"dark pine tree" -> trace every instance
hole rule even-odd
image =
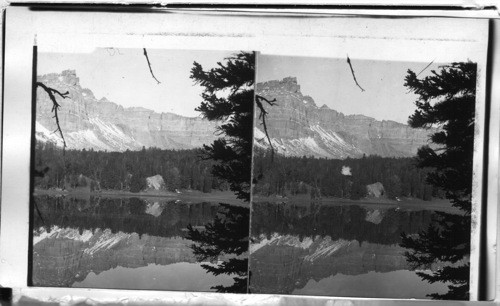
[[[425,230],[416,235],[402,235],[402,246],[409,250],[405,253],[408,262],[414,268],[429,268],[431,264],[436,263],[445,267],[432,272],[418,272],[419,277],[431,283],[438,282],[449,283],[449,291],[444,294],[435,293],[428,295],[435,299],[461,299],[465,300],[469,298],[469,280],[470,266],[468,260],[470,252],[471,208],[471,201],[473,170],[472,164],[473,158],[476,76],[476,63],[455,63],[441,68],[439,72],[432,71],[432,75],[419,80],[413,71],[409,70],[404,85],[419,96],[416,102],[417,109],[409,119],[409,123],[413,128],[440,127],[439,131],[430,136],[434,147],[424,146],[418,150],[417,158],[419,167],[427,167],[432,169],[427,176],[426,183],[444,190],[445,196],[463,213],[459,214],[439,213],[437,219]]]
[[[218,62],[218,67],[205,71],[201,65],[195,62],[191,72],[191,78],[205,89],[202,95],[203,100],[197,109],[208,120],[220,122],[217,131],[220,137],[210,145],[204,145],[203,159],[216,161],[211,170],[213,177],[229,183],[230,190],[234,192],[238,198],[246,202],[250,201],[250,191],[254,94],[255,54],[242,52],[225,59],[224,63]],[[247,255],[249,244],[249,208],[233,206],[221,203],[219,214],[212,222],[205,224],[205,230],[199,231],[188,225],[187,238],[195,242],[192,246],[193,252],[199,261],[209,259],[218,263],[212,265],[204,264],[203,268],[208,272],[217,275],[224,274],[233,275],[234,283],[230,286],[215,285],[211,288],[219,292],[246,293],[248,280],[248,259]],[[210,185],[208,181],[201,184]]]
[[[138,173],[132,175],[130,183],[130,191],[135,193],[139,192],[143,190],[147,187],[147,183],[145,178],[143,177]]]
[[[216,264],[203,264],[202,267],[210,273],[217,275],[224,274],[233,275],[234,283],[230,286],[215,285],[211,288],[219,292],[242,293],[247,293],[247,282],[248,260],[245,254],[248,250],[249,240],[249,208],[245,207],[234,206],[226,204],[220,204],[219,212],[212,222],[205,224],[205,230],[201,231],[193,229],[192,225],[188,225],[188,233],[186,238],[196,242],[191,246],[198,261],[204,261],[209,260],[215,262],[230,254],[230,258]]]
[[[227,58],[224,64],[218,62],[218,67],[205,72],[199,63],[195,62],[191,72],[191,78],[205,89],[202,95],[203,100],[197,109],[207,120],[222,122],[217,128],[220,138],[216,140],[210,145],[204,145],[204,158],[213,160],[217,162],[212,168],[212,174],[216,177],[226,180],[230,185],[230,189],[235,192],[238,198],[248,202],[250,198],[251,158],[252,152],[252,134],[254,101],[254,92],[253,88],[255,67],[255,54],[242,52]]]

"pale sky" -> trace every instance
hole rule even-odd
[[[346,59],[278,56],[259,54],[257,66],[257,82],[263,82],[271,80],[280,80],[288,76],[296,77],[301,89],[302,94],[311,96],[319,108],[324,104],[329,107],[346,115],[361,114],[380,120],[391,120],[406,124],[409,116],[416,108],[414,104],[417,96],[409,92],[403,84],[408,68],[417,73],[426,67],[433,59],[431,57],[428,62],[409,62],[387,61],[359,60],[355,58],[350,58],[358,82],[365,91],[363,92],[355,83]],[[418,76],[423,77],[429,75],[433,69],[438,71],[441,64],[434,63]]]
[[[103,97],[125,107],[139,106],[159,112],[170,112],[190,117],[200,116],[194,109],[200,105],[202,88],[194,83],[189,77],[194,61],[200,62],[205,70],[216,66],[216,63],[236,52],[219,51],[173,50],[147,49],[154,74],[161,84],[157,84],[151,75],[142,49],[106,49],[102,48],[90,53],[39,53],[37,74],[58,73],[67,69],[75,69],[82,87],[91,89],[98,100]],[[356,86],[346,59],[310,57],[279,56],[259,54],[257,66],[257,82],[282,79],[289,76],[296,77],[301,88],[302,94],[311,96],[320,108],[324,103],[331,108],[347,115],[354,114],[362,114],[380,120],[391,120],[407,124],[408,116],[414,112],[416,95],[409,93],[403,85],[408,69],[419,72],[434,59],[424,62],[409,62],[362,60],[351,58],[351,62],[359,84],[365,89],[364,93]],[[433,63],[419,77],[430,74],[432,69],[438,70],[439,64]]]
[[[169,112],[191,117],[199,116],[201,114],[194,110],[201,102],[202,87],[193,84],[193,80],[189,78],[191,69],[195,60],[206,70],[215,67],[219,61],[237,52],[217,51],[198,51],[190,50],[186,51],[172,50],[147,49],[148,56],[155,76],[162,83],[159,84],[152,78],[142,49],[103,49],[95,49],[94,52],[77,54],[73,53],[40,53],[38,57],[37,74],[59,73],[67,69],[75,70],[82,87],[90,89],[98,100],[105,97],[110,101],[125,107],[139,106],[159,112]]]

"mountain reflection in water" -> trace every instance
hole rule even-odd
[[[399,246],[401,232],[415,233],[426,228],[432,219],[434,212],[427,210],[410,211],[378,206],[362,206],[347,204],[323,206],[317,203],[306,205],[298,205],[267,203],[252,203],[252,217],[250,257],[250,268],[251,274],[250,289],[252,293],[329,295],[334,296],[425,298],[425,294],[441,291],[446,292],[447,288],[441,284],[429,284],[421,281],[409,267],[403,254],[405,250]],[[407,290],[413,286],[422,290]],[[377,284],[373,284],[370,280],[379,280]],[[384,278],[393,280],[383,283]],[[410,296],[399,296],[403,292]]]
[[[35,199],[39,212],[34,214],[33,261],[32,281],[34,286],[82,287],[136,289],[153,289],[199,291],[212,291],[211,286],[218,284],[226,286],[233,282],[231,275],[214,276],[202,268],[202,264],[213,264],[209,262],[199,263],[191,249],[192,241],[185,238],[188,225],[203,230],[204,226],[212,221],[219,211],[220,204],[206,203],[183,203],[178,200],[166,201],[148,201],[136,198],[88,198],[36,196]],[[226,260],[223,254],[217,260]]]

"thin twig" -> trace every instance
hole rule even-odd
[[[424,68],[415,76],[417,77],[424,71],[432,64],[434,64],[432,63],[436,60],[435,59],[433,60]]]
[[[276,104],[276,99],[270,100],[267,99],[259,95],[256,95],[256,103],[261,112],[258,119],[262,119],[262,121],[264,128],[265,134],[270,145],[271,149],[271,158],[273,161],[274,157],[274,148],[271,141],[267,128],[267,125],[265,120],[266,116],[268,113],[265,109],[261,101],[265,101],[266,102],[271,106],[277,105]]]
[[[151,63],[150,63],[146,49],[147,48],[143,48],[143,53],[146,58],[149,69],[152,76],[157,82],[159,84],[161,83],[154,75],[151,65]]]
[[[356,78],[351,62],[349,57],[347,54],[347,63],[348,63],[354,80],[356,84],[363,92],[365,91],[359,84]]]
[[[435,60],[435,59],[433,60],[425,67],[417,74],[416,75],[415,77],[417,77],[423,72],[431,65],[432,65]],[[408,94],[412,92],[412,90],[410,89],[405,93]]]
[[[42,88],[48,94],[50,99],[53,103],[52,112],[54,112],[54,117],[56,121],[57,128],[54,132],[54,133],[59,132],[63,142],[63,150],[67,147],[65,139],[60,125],[58,113],[58,109],[60,108],[60,104],[57,103],[56,98],[54,94],[58,95],[64,99],[68,97],[69,93],[69,91],[62,93],[55,89],[47,86],[44,84],[40,82],[36,82],[36,85]]]

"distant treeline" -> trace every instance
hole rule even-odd
[[[343,160],[308,157],[286,157],[275,153],[273,159],[269,151],[257,150],[254,155],[254,192],[261,195],[279,195],[284,196],[302,194],[310,194],[311,198],[330,197],[335,197],[351,199],[359,199],[367,195],[367,185],[381,182],[384,188],[384,196],[388,198],[405,197],[411,197],[430,201],[433,197],[444,197],[443,192],[429,185],[425,181],[429,169],[421,169],[416,167],[414,158],[388,158],[377,156],[364,156],[358,159],[348,158]]]
[[[90,190],[123,190],[137,192],[147,188],[146,178],[156,175],[161,175],[165,182],[165,189],[171,191],[187,189],[209,192],[213,190],[228,190],[228,184],[212,175],[211,171],[214,161],[201,159],[202,149],[182,150],[165,150],[154,148],[143,149],[139,151],[111,152],[88,150],[68,150],[64,152],[53,144],[37,142],[35,148],[35,187],[42,189],[59,188],[66,189],[84,187]],[[424,182],[429,170],[416,168],[414,158],[385,158],[378,156],[366,156],[358,159],[348,158],[343,160],[307,157],[287,157],[276,154],[272,159],[268,151],[257,150],[254,155],[254,192],[261,195],[286,195],[308,194],[311,198],[332,197],[359,199],[367,195],[367,185],[379,182],[384,186],[384,196],[389,198],[411,197],[430,201],[433,197],[443,197],[442,192]]]
[[[211,172],[213,161],[201,159],[201,149],[185,150],[164,150],[155,148],[143,149],[139,151],[111,152],[88,150],[67,150],[63,153],[61,149],[50,143],[37,142],[35,149],[35,187],[43,189],[56,188],[74,188],[83,187],[88,188],[92,191],[105,189],[112,190],[125,190],[136,192],[143,190],[147,187],[146,178],[152,176],[161,175],[165,182],[165,189],[172,191],[179,189],[189,189],[210,192],[215,189],[228,190],[228,184],[214,177]]]

